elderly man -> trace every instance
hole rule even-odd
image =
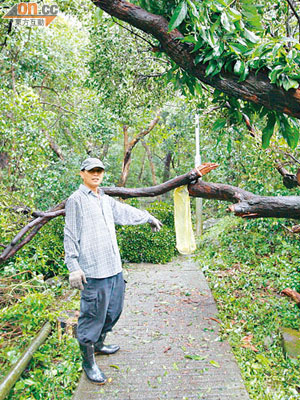
[[[119,350],[119,345],[104,345],[106,333],[111,331],[121,315],[124,300],[125,282],[123,278],[121,261],[115,233],[115,224],[126,225],[133,225],[149,223],[153,231],[159,231],[162,225],[160,221],[148,213],[117,201],[107,195],[98,187],[102,182],[105,168],[102,162],[96,158],[88,158],[82,162],[80,174],[83,181],[78,190],[69,197],[65,209],[66,213],[64,233],[65,261],[70,273],[69,279],[71,287],[81,289],[80,317],[79,315],[77,334],[83,361],[82,366],[89,380],[94,383],[100,385],[105,383],[107,378],[95,362],[95,354],[112,354]]]

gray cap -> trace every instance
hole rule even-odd
[[[100,160],[96,158],[86,158],[82,163],[80,168],[81,172],[83,170],[88,170],[88,171],[94,168],[102,168],[103,170],[105,169],[104,165],[101,160]]]

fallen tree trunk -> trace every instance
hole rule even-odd
[[[51,326],[50,322],[47,322],[29,346],[25,350],[17,362],[16,362],[7,375],[0,384],[0,400],[4,400],[7,395],[16,382],[19,378],[30,361],[34,353],[39,347],[46,339],[49,335],[51,331]]]
[[[240,188],[229,185],[205,182],[202,180],[198,180],[201,175],[200,168],[206,168],[202,166],[192,170],[186,174],[179,176],[159,185],[143,188],[103,187],[103,191],[107,194],[114,197],[119,197],[124,199],[138,197],[153,197],[161,195],[182,185],[188,185],[189,194],[193,197],[226,201],[233,203],[228,210],[238,216],[245,218],[254,218],[267,217],[300,219],[300,196],[259,196]],[[0,256],[0,265],[11,257],[34,237],[43,226],[50,220],[58,216],[64,216],[65,212],[64,209],[66,201],[65,200],[47,212],[42,212],[36,211],[31,214],[35,219],[31,221],[25,226],[5,248]]]

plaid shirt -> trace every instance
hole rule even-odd
[[[121,225],[135,225],[147,223],[150,217],[149,213],[119,202],[109,196],[104,194],[103,190],[98,189],[99,197],[85,185],[81,184],[78,190],[73,193],[69,198],[66,204],[65,210],[66,214],[64,232],[65,262],[70,272],[80,269],[82,269],[87,277],[94,278],[104,278],[109,277],[121,272],[122,268],[121,260],[117,243],[115,229],[115,223]]]

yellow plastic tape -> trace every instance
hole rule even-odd
[[[182,254],[189,254],[193,253],[196,249],[196,245],[193,231],[192,226],[190,204],[190,199],[187,187],[187,185],[176,188],[174,191],[174,215],[175,221],[176,243],[176,247],[178,251]]]

